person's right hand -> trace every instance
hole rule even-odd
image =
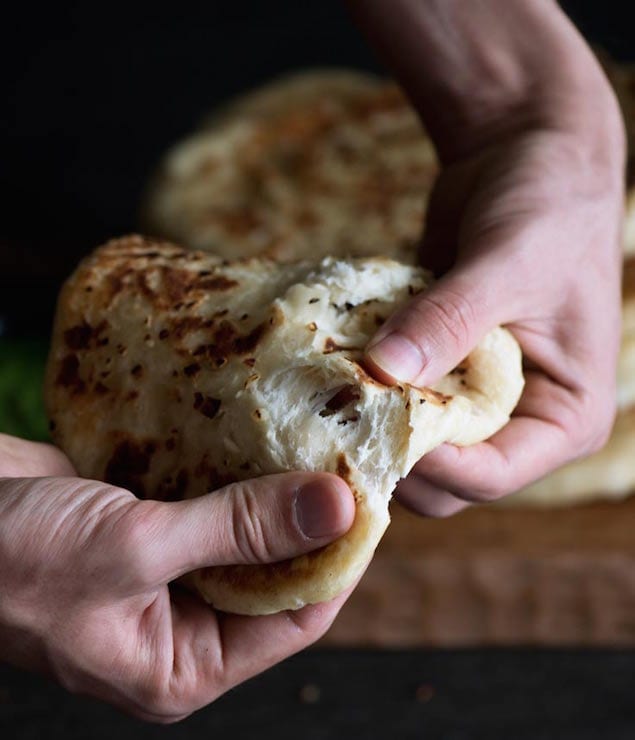
[[[330,474],[290,473],[237,483],[200,498],[174,503],[138,500],[129,492],[103,483],[77,478],[68,460],[57,449],[0,435],[0,659],[51,675],[68,689],[103,699],[139,717],[158,722],[175,722],[215,699],[225,691],[315,641],[327,630],[348,595],[344,594],[333,601],[264,617],[248,617],[218,613],[188,592],[168,589],[168,583],[181,575],[202,566],[280,561],[322,547],[347,531],[354,519],[354,500],[345,482]]]
[[[443,444],[423,457],[396,490],[397,498],[411,509],[428,516],[448,516],[474,503],[493,501],[530,484],[564,464],[599,450],[608,439],[614,417],[616,365],[620,340],[620,286],[624,185],[624,128],[616,98],[589,47],[554,0],[527,0],[505,3],[452,0],[393,0],[389,14],[382,0],[349,0],[353,11],[402,82],[432,137],[443,167],[429,199],[421,251],[422,265],[433,269],[440,280],[410,300],[380,328],[367,347],[367,365],[378,380],[432,386],[459,363],[497,324],[507,326],[522,348],[526,384],[509,424],[485,442],[467,447]]]

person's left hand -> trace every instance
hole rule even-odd
[[[312,643],[326,631],[352,589],[332,601],[259,618],[219,613],[196,596],[167,584],[184,573],[206,566],[280,561],[322,547],[346,532],[354,517],[354,498],[345,483],[333,474],[291,472],[233,484],[200,498],[170,503],[136,499],[130,492],[104,483],[78,478],[64,454],[52,447],[0,435],[0,660],[51,675],[69,689],[105,700],[141,718],[163,723],[176,721],[217,698],[220,694]]]

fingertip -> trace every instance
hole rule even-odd
[[[294,505],[296,520],[300,530],[308,539],[320,539],[331,540],[344,534],[352,525],[355,515],[355,503],[353,495],[348,485],[339,477],[333,474],[324,474],[310,479],[297,489]]]
[[[420,375],[425,365],[425,359],[419,346],[405,336],[397,332],[392,332],[372,343],[366,348],[366,357],[370,362],[380,373],[389,378],[405,382],[414,382]]]
[[[431,518],[446,518],[460,512],[469,507],[470,503],[453,495],[448,491],[442,489],[417,476],[412,476],[399,482],[394,495],[401,505],[410,511],[420,516]]]

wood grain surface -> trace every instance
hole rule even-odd
[[[617,503],[599,503],[565,509],[550,510],[475,508],[449,519],[438,520],[418,518],[395,504],[392,508],[392,522],[364,578],[322,643],[330,645],[399,647],[414,646],[474,646],[515,645],[635,647],[635,498]]]

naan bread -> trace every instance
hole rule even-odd
[[[233,481],[294,469],[335,472],[345,479],[354,491],[357,507],[354,526],[343,538],[323,549],[281,564],[208,568],[191,575],[189,581],[209,602],[224,610],[248,614],[264,614],[329,599],[351,584],[364,569],[389,521],[388,502],[396,483],[423,454],[446,441],[463,446],[488,438],[505,424],[523,388],[520,349],[505,329],[492,330],[465,361],[433,389],[383,385],[370,377],[360,363],[364,347],[383,320],[429,282],[424,270],[382,258],[349,260],[329,258],[284,265],[260,258],[225,264],[214,256],[132,236],[107,244],[82,263],[60,295],[46,380],[46,400],[55,442],[67,453],[81,475],[124,486],[142,497],[169,499],[198,496]]]
[[[618,406],[623,409],[635,404],[635,257],[630,257],[625,261],[624,266],[622,286],[623,293],[622,306],[622,335],[618,366],[617,390],[618,396]],[[635,438],[633,439],[633,448],[635,454]]]
[[[175,240],[191,248],[209,251],[230,259],[259,255],[287,261],[324,256],[384,255],[408,262],[416,261],[416,244],[422,232],[425,201],[438,170],[434,149],[415,113],[395,84],[373,76],[335,70],[302,73],[273,83],[232,103],[212,117],[208,126],[175,147],[166,157],[149,190],[144,207],[143,231]]]

